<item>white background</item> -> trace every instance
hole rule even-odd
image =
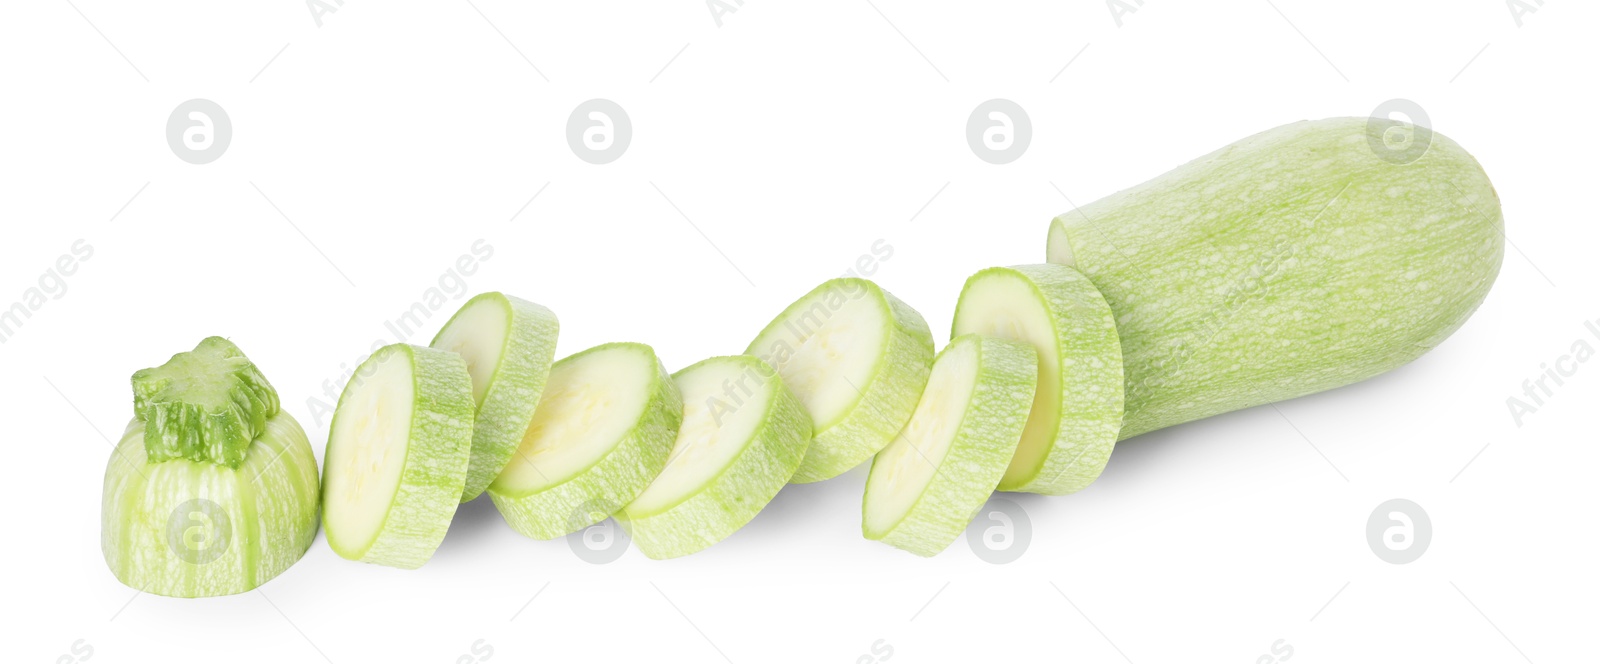
[[[1117,22],[1101,0],[1048,3],[781,2],[750,0],[717,23],[703,3],[388,2],[349,0],[317,22],[298,0],[246,3],[12,2],[0,30],[4,173],[0,181],[0,307],[18,300],[80,238],[95,254],[0,349],[0,402],[5,404],[4,660],[23,662],[458,662],[481,639],[496,661],[854,662],[891,647],[890,661],[1255,662],[1281,640],[1295,662],[1568,661],[1589,656],[1596,610],[1596,414],[1600,369],[1585,366],[1518,427],[1505,402],[1580,339],[1600,348],[1582,323],[1596,317],[1594,5],[1551,0],[1517,20],[1504,2],[1147,1]],[[138,595],[107,572],[99,547],[99,499],[108,443],[131,415],[128,375],[214,334],[230,336],[264,369],[321,454],[327,429],[305,405],[375,341],[480,238],[495,249],[466,289],[507,291],[551,306],[562,318],[561,356],[610,340],[647,341],[673,370],[710,355],[736,353],[791,299],[849,268],[881,238],[894,249],[872,278],[920,310],[942,341],[961,282],[981,267],[1042,261],[1048,219],[1245,136],[1293,120],[1365,114],[1396,96],[1420,102],[1434,126],[1478,156],[1500,192],[1510,244],[1498,282],[1477,314],[1446,343],[1409,366],[1357,386],[1168,429],[1120,445],[1100,481],[1073,497],[1014,496],[1031,517],[1032,545],[1014,564],[988,565],[962,540],[926,561],[859,536],[862,469],[823,484],[789,487],[747,528],[707,552],[659,563],[632,551],[608,566],[580,561],[564,541],[536,542],[513,534],[486,499],[464,506],[434,560],[415,572],[345,562],[319,538],[301,562],[254,593],[199,601]],[[617,101],[632,118],[634,140],[620,160],[599,167],[579,160],[565,143],[567,115],[584,99]],[[1013,99],[1032,117],[1033,142],[1021,159],[1000,167],[977,159],[964,140],[967,116],[980,101]],[[1433,542],[1416,563],[1388,565],[1367,548],[1366,518],[1382,500],[1411,498],[1432,516]],[[167,115],[191,97],[216,101],[233,121],[232,146],[210,165],[180,162],[165,141]],[[425,344],[459,298],[408,340]]]

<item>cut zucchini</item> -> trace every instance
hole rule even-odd
[[[1094,481],[1102,471],[1116,442],[1123,414],[1123,367],[1115,320],[1102,295],[1086,277],[1065,266],[1047,264],[985,269],[968,279],[957,304],[952,335],[978,333],[1032,344],[1038,353],[1039,385],[1017,452],[1000,483],[999,490],[1059,495],[1079,491]]]
[[[810,417],[769,365],[752,356],[714,357],[682,370],[672,376],[682,395],[685,413],[667,464],[646,490],[615,516],[642,552],[653,560],[688,555],[717,543],[743,527],[781,490],[799,465],[812,436]]]
[[[812,417],[814,438],[791,482],[804,483],[830,479],[866,461],[888,444],[909,418],[926,381],[934,352],[931,333],[919,313],[867,279],[841,278],[824,283],[788,307],[750,345],[744,354],[756,356],[775,368]]]
[[[560,360],[553,366],[541,401],[514,457],[487,491],[513,530],[536,539],[554,539],[598,523],[636,498],[664,468],[684,413],[681,395],[651,347],[637,343],[612,343],[598,346]]]
[[[955,338],[936,358],[928,383],[908,424],[890,445],[876,455],[867,482],[863,502],[863,534],[869,539],[878,540],[922,556],[933,556],[957,539],[995,489],[1015,453],[1039,383],[1037,353],[1027,344],[969,334]]]
[[[555,314],[541,305],[491,291],[472,298],[448,321],[430,345],[435,348],[461,354],[473,382],[473,394],[477,407],[471,455],[462,503],[480,496],[512,458],[536,410],[553,361],[559,327]]]
[[[162,367],[140,371],[133,378],[137,416],[130,423],[112,455],[104,477],[102,507],[102,548],[107,564],[119,581],[141,591],[176,597],[200,597],[242,593],[262,585],[299,560],[312,543],[316,532],[318,501],[316,461],[305,434],[293,417],[277,408],[278,396],[261,374],[234,345],[216,336],[202,342],[195,351],[178,355]]]
[[[1484,300],[1501,267],[1506,241],[1500,201],[1482,166],[1460,145],[1439,133],[1416,127],[1419,141],[1393,145],[1395,124],[1387,118],[1335,118],[1285,125],[1245,138],[1143,183],[1054,218],[1049,231],[1048,261],[1076,267],[1099,287],[1116,316],[1125,356],[1127,413],[1122,438],[1234,410],[1286,400],[1367,379],[1416,359],[1458,329]]]
[[[323,482],[324,523],[330,548],[346,559],[407,569],[424,565],[442,541],[462,496],[471,449],[474,409],[472,383],[465,363],[458,354],[413,345],[395,344],[381,348],[360,365],[342,393],[330,427]]]

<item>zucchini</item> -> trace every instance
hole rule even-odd
[[[277,576],[301,558],[316,534],[318,505],[317,465],[305,433],[291,415],[279,408],[278,394],[256,367],[231,341],[213,336],[161,366],[134,373],[135,414],[106,467],[102,506],[102,550],[108,566],[120,582],[145,592],[174,597],[204,597],[246,592]]]
[[[863,497],[863,536],[927,557],[939,553],[960,536],[996,488],[1014,456],[1035,398],[1039,373],[1036,351],[1028,344],[969,334],[957,337],[936,357],[928,383],[909,422],[892,443],[874,457]]]
[[[1123,416],[1121,351],[1112,313],[1095,287],[1077,271],[1061,265],[1046,264],[984,269],[968,279],[958,300],[951,336],[978,333],[1028,344],[1037,350],[1038,388],[1016,453],[999,485],[999,490],[1061,495],[1084,489],[1100,475],[1115,445]]]
[[[650,345],[622,342],[599,345],[554,363],[543,396],[509,464],[487,489],[490,496],[510,527],[529,538],[548,540],[580,531],[613,515],[640,495],[665,467],[684,415],[682,395]]]
[[[789,306],[762,331],[744,353],[758,357],[775,369],[812,417],[814,437],[791,483],[809,483],[833,478],[867,461],[892,440],[909,418],[926,381],[934,354],[931,332],[921,314],[869,280],[846,277],[825,282]]]
[[[509,463],[533,417],[552,364],[559,327],[555,313],[540,305],[494,291],[473,297],[448,321],[429,346],[459,354],[466,363],[473,383],[473,395],[477,408],[469,467],[461,502],[475,500]]]
[[[325,454],[323,485],[324,525],[330,547],[344,559],[414,570],[428,561],[443,539],[454,516],[466,482],[471,452],[475,407],[472,382],[465,361],[455,353],[406,344],[395,344],[379,349],[360,366],[343,391],[333,419]]]
[[[811,439],[811,418],[769,365],[752,356],[740,356],[710,358],[673,374],[672,379],[681,392],[685,413],[665,468],[640,495],[615,516],[645,555],[656,560],[694,553],[727,538],[754,518],[783,488],[798,467]]]
[[[1125,413],[1120,439],[1221,413],[1310,394],[1370,378],[1416,359],[1459,328],[1484,299],[1499,271],[1504,251],[1503,221],[1497,194],[1479,163],[1453,140],[1432,131],[1421,151],[1409,146],[1404,159],[1395,158],[1385,137],[1393,127],[1364,117],[1292,123],[1246,138],[1144,183],[1054,218],[1049,229],[1048,261],[1075,267],[1098,287],[1116,318],[1125,374]]]

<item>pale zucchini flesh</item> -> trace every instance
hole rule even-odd
[[[424,565],[442,541],[459,504],[469,462],[475,406],[467,366],[458,354],[425,347],[396,344],[380,349],[362,363],[343,391],[330,428],[323,482],[324,524],[331,549],[346,559],[407,569]]]
[[[553,539],[598,523],[636,498],[664,467],[684,414],[681,395],[650,346],[636,343],[615,343],[598,346],[561,360],[553,366],[541,401],[512,459],[487,491],[513,530],[535,539]]]
[[[1093,280],[1114,312],[1124,355],[1127,412],[1120,438],[1238,409],[1288,399],[1360,381],[1403,365],[1441,343],[1475,311],[1497,276],[1504,251],[1503,221],[1496,192],[1480,165],[1455,142],[1435,131],[1422,155],[1413,161],[1395,160],[1375,152],[1367,118],[1337,118],[1285,125],[1239,141],[1145,183],[1057,217],[1050,226],[1048,260],[1073,266]]]
[[[970,334],[955,338],[936,358],[926,389],[906,427],[873,461],[863,499],[863,536],[924,556],[936,555],[958,537],[995,489],[1016,451],[1038,384],[1037,352],[1027,344]]]
[[[541,305],[496,292],[483,293],[466,302],[429,345],[461,355],[472,379],[474,400],[477,405],[471,457],[461,502],[469,501],[481,495],[512,458],[536,410],[553,361],[559,328],[557,316]]]
[[[684,401],[684,417],[666,467],[642,494],[616,515],[619,523],[627,529],[635,545],[650,558],[661,559],[691,554],[721,541],[748,523],[781,490],[800,463],[811,438],[811,420],[801,404],[769,365],[751,356],[710,358],[672,375]]]
[[[1092,283],[1073,269],[1058,265],[1045,264],[986,269],[968,279],[956,307],[952,336],[973,332],[1033,345],[1038,354],[1038,388],[1016,454],[999,485],[1001,491],[1018,491],[1057,495],[1071,493],[1085,488],[1100,475],[1115,445],[1123,414],[1121,347],[1111,310]]]
[[[830,479],[863,463],[889,442],[909,417],[926,379],[933,355],[932,335],[920,314],[869,280],[843,277],[826,282],[792,304],[766,327],[745,351],[773,366],[808,411],[813,421],[813,440],[791,482],[802,483]]]

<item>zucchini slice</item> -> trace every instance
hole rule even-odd
[[[922,556],[934,556],[957,539],[991,495],[1013,457],[1037,389],[1037,354],[1029,345],[971,334],[955,338],[936,358],[928,384],[906,428],[873,461],[863,499],[863,534],[869,539],[878,540]]]
[[[512,458],[536,410],[552,364],[559,328],[557,317],[546,307],[497,292],[487,292],[470,299],[445,325],[429,346],[461,354],[473,382],[473,397],[477,405],[471,457],[461,502],[470,501],[481,495]]]
[[[1059,495],[1075,492],[1089,485],[1102,472],[1117,439],[1123,413],[1121,348],[1111,310],[1093,284],[1076,270],[1063,266],[1047,264],[984,269],[967,280],[957,305],[952,334],[979,333],[1030,344],[1038,351],[1038,389],[1018,449],[999,486],[1000,490]]]
[[[775,368],[812,417],[814,438],[792,482],[803,483],[829,479],[862,464],[887,445],[909,418],[926,381],[934,350],[930,331],[919,313],[870,281],[857,278],[840,278],[824,283],[788,307],[750,345],[744,354],[756,356]]]
[[[506,521],[518,532],[534,539],[551,539],[572,533],[604,520],[640,495],[665,465],[684,414],[681,395],[651,347],[637,343],[610,343],[567,357],[553,365],[542,399],[511,462],[487,490]]]
[[[672,375],[683,397],[685,412],[668,463],[647,489],[615,516],[645,556],[658,559],[688,555],[715,544],[739,530],[773,499],[798,467],[811,439],[810,417],[771,367],[753,356],[733,356],[707,359]]]
[[[343,392],[330,427],[323,482],[324,523],[330,548],[346,559],[407,569],[423,566],[442,541],[461,499],[470,457],[474,414],[471,380],[465,363],[458,354],[413,345],[395,344],[381,348],[359,366]]]

